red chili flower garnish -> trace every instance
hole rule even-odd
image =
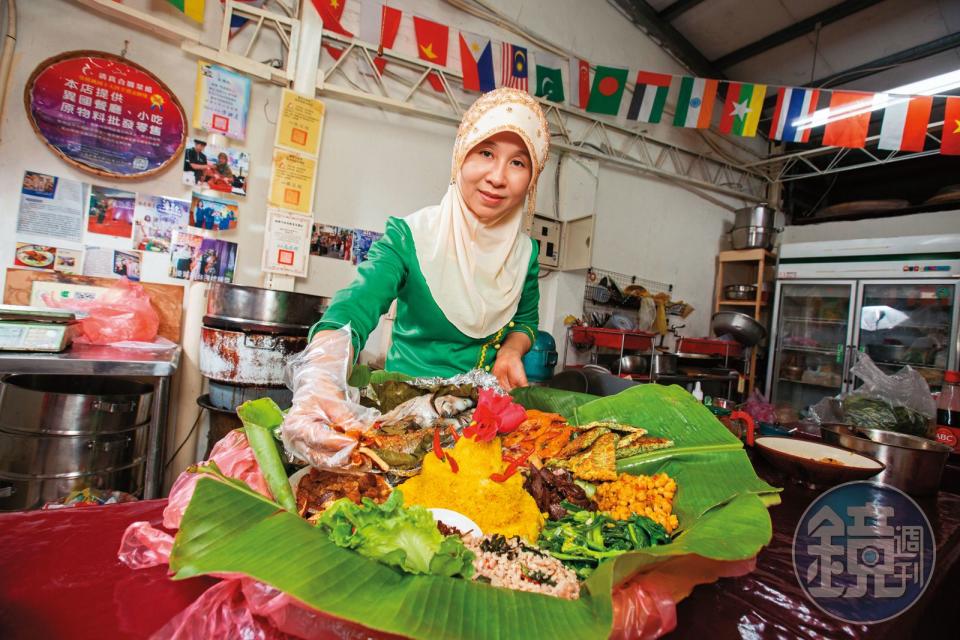
[[[452,426],[448,426],[448,430],[450,434],[451,434],[454,440],[454,442],[456,442],[460,439],[460,435],[457,432],[455,428],[451,425]]]
[[[473,415],[473,420],[476,424],[476,429],[473,429],[473,425],[463,432],[465,436],[475,437],[478,442],[486,442],[491,440],[499,434],[505,434],[514,431],[526,418],[526,411],[522,406],[513,402],[509,396],[501,395],[490,389],[484,389],[479,392],[478,403]]]
[[[444,459],[444,453],[441,446],[439,427],[435,427],[433,437],[433,451],[437,458],[443,461]]]
[[[491,474],[490,479],[499,483],[504,482],[517,472],[518,469],[525,464],[530,454],[529,452],[517,458],[511,460],[504,457],[504,462],[508,462],[508,466],[503,473]]]
[[[451,454],[447,453],[446,456],[451,468],[452,473],[456,474],[459,470],[459,466]]]

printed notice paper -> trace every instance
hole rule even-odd
[[[270,208],[267,213],[266,228],[262,266],[263,271],[306,278],[310,249],[312,218],[303,215]]]
[[[30,171],[26,171],[23,179],[17,225],[17,236],[29,236],[35,239],[44,238],[54,238],[78,244],[82,242],[84,229],[83,202],[83,188],[80,182]]]

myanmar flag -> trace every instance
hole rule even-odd
[[[205,0],[168,0],[169,4],[173,5],[177,9],[194,20],[202,23],[204,18]]]
[[[690,128],[706,128],[710,126],[718,82],[717,80],[689,77],[683,77],[681,81],[677,107],[674,118],[674,126]]]
[[[766,91],[766,85],[731,82],[727,84],[726,96],[719,128],[720,132],[745,137],[755,137]]]
[[[594,113],[616,116],[618,114],[628,75],[628,69],[597,65],[595,72],[593,82],[586,111]]]
[[[960,155],[960,97],[947,97],[945,105],[944,122],[941,140],[941,153],[945,155]]]
[[[926,138],[927,128],[931,113],[933,100],[933,96],[894,96],[883,94],[880,99],[886,104],[883,115],[879,140],[877,145],[879,149],[885,150],[918,152],[923,150]]]
[[[418,54],[421,59],[440,66],[446,66],[449,31],[448,26],[415,16],[413,17]],[[432,87],[439,92],[445,92],[440,78],[435,72],[431,72],[428,79]]]
[[[823,138],[823,145],[850,148],[861,148],[865,147],[875,95],[871,93],[844,91],[831,91],[829,107]]]
[[[673,76],[666,74],[653,73],[640,70],[637,75],[635,89],[627,117],[629,119],[655,124],[660,122]]]
[[[535,89],[535,95],[557,103],[563,103],[565,99],[562,71],[563,62],[557,57],[544,52],[536,51],[535,56],[536,84]]]

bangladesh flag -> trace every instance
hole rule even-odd
[[[756,135],[759,120],[767,87],[766,85],[731,82],[727,84],[726,96],[719,128],[720,132],[745,137],[752,137]]]
[[[683,77],[681,81],[677,107],[674,118],[674,126],[692,128],[709,128],[711,120],[718,82],[717,80],[689,77]]]
[[[561,69],[563,64],[559,58],[548,53],[537,51],[534,58],[536,74],[535,96],[544,98],[552,102],[561,103],[565,102],[565,96]]]
[[[617,116],[625,88],[629,69],[597,65],[595,73],[593,83],[586,111],[594,113]]]

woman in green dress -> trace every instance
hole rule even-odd
[[[325,339],[329,331],[350,325],[353,358],[393,301],[397,300],[396,318],[385,368],[417,376],[451,376],[477,367],[492,372],[506,390],[527,384],[521,358],[530,349],[537,330],[539,294],[536,243],[522,232],[525,212],[533,212],[537,179],[546,160],[549,140],[547,124],[539,105],[528,93],[511,89],[501,89],[482,95],[464,115],[454,148],[451,181],[440,204],[423,209],[405,218],[389,218],[384,236],[371,246],[366,261],[360,264],[355,282],[336,294],[322,320],[313,328],[313,339]]]

